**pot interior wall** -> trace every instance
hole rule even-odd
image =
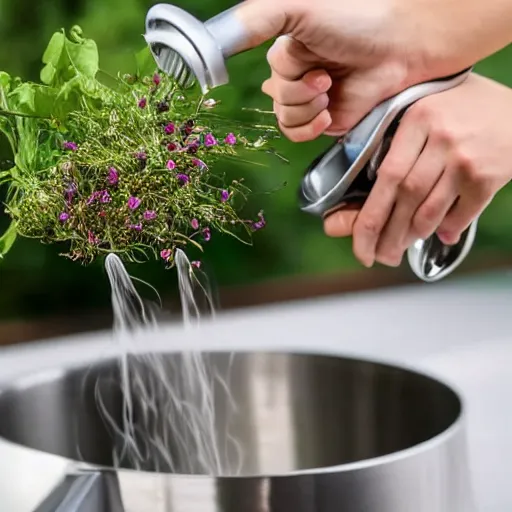
[[[318,355],[240,352],[203,354],[199,357],[184,353],[149,354],[141,358],[129,357],[125,367],[117,360],[107,360],[91,367],[58,370],[25,378],[0,391],[0,436],[19,444],[54,454],[95,464],[153,471],[193,474],[214,473],[218,475],[276,474],[355,462],[401,451],[437,436],[455,423],[461,412],[461,403],[456,394],[442,383],[403,369],[363,361]],[[124,400],[120,384],[122,371],[130,384],[130,407]],[[204,371],[200,374],[211,392],[212,402],[198,385],[197,371],[189,371],[191,366]],[[121,434],[130,417],[132,421],[131,440]]]

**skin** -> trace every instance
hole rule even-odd
[[[375,185],[361,210],[348,209],[337,212],[325,220],[324,227],[328,235],[338,237],[352,235],[354,255],[367,267],[375,262],[398,267],[406,250],[415,239],[428,237],[435,232],[444,243],[452,244],[458,241],[462,233],[487,206],[498,191],[512,179],[512,89],[473,73],[464,84],[451,90],[427,97],[414,104],[404,115],[390,148],[379,170]]]
[[[461,71],[509,44],[512,36],[512,2],[507,0],[317,0],[246,0],[235,8],[234,13],[249,35],[242,49],[249,49],[279,35],[268,54],[271,75],[261,89],[274,100],[274,109],[282,132],[293,142],[311,141],[323,134],[339,136],[347,132],[381,101],[415,84]],[[376,261],[389,265],[398,265],[405,249],[414,239],[437,232],[444,243],[455,243],[462,232],[485,207],[499,188],[510,180],[511,132],[507,125],[512,113],[512,94],[507,88],[473,75],[466,84],[455,90],[424,99],[413,106],[404,118],[391,150],[379,171],[374,189],[362,210],[343,210],[325,220],[325,232],[332,237],[353,235],[354,253],[364,265],[370,266]]]

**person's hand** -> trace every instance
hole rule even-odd
[[[287,34],[277,39],[268,54],[272,77],[263,84],[263,91],[273,98],[275,111],[282,131],[292,141],[312,140],[323,133],[339,135],[351,128],[381,101],[417,83],[459,72],[511,42],[512,2],[505,0],[246,0],[234,8],[234,14],[247,37],[240,50],[254,47],[278,35]]]
[[[375,185],[361,210],[339,210],[324,221],[325,232],[331,236],[353,236],[353,249],[356,256],[364,265],[371,266],[375,261],[390,266],[398,266],[406,249],[418,238],[425,238],[436,232],[441,241],[447,244],[455,244],[462,233],[485,208],[499,189],[512,180],[512,89],[473,73],[463,84],[451,90],[427,97],[412,105],[403,117],[389,150],[378,171]]]

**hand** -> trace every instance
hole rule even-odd
[[[455,244],[459,239],[461,234],[486,207],[498,191],[512,179],[512,90],[488,79],[472,74],[463,84],[453,89],[420,100],[407,110],[399,126],[389,151],[379,169],[374,187],[361,210],[338,211],[325,220],[324,227],[329,236],[353,236],[353,249],[356,256],[364,265],[370,266],[375,262],[398,267],[405,251],[415,239],[426,238],[435,232],[445,244]]]
[[[311,140],[322,134],[340,135],[350,129],[381,101],[417,83],[445,76],[460,71],[511,42],[512,4],[509,0],[312,0],[247,0],[236,6],[233,12],[248,37],[241,50],[254,47],[280,34],[288,34],[278,39],[267,55],[272,71],[270,79],[263,84],[263,91],[273,98],[275,111],[283,133],[293,141]]]

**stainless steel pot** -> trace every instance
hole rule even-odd
[[[244,352],[234,354],[212,353],[203,355],[215,401],[214,431],[219,448],[219,475],[205,475],[187,426],[169,405],[169,389],[161,388],[149,362],[156,362],[172,384],[173,393],[185,389],[183,358],[191,355],[174,353],[156,354],[129,363],[135,430],[142,456],[135,461],[105,416],[105,411],[120,426],[124,415],[119,361],[100,361],[92,366],[68,368],[22,378],[0,391],[0,435],[9,441],[74,461],[69,477],[40,505],[39,512],[257,512],[471,512],[474,508],[466,451],[464,408],[458,394],[443,383],[413,371],[366,361],[320,355]],[[154,400],[150,408],[136,398],[142,384],[152,389]],[[169,440],[164,451],[144,441],[149,428],[154,438]],[[196,392],[191,399],[200,403],[205,397]],[[115,452],[122,469],[113,469]],[[105,410],[97,408],[99,395]],[[234,401],[228,400],[227,387]]]

